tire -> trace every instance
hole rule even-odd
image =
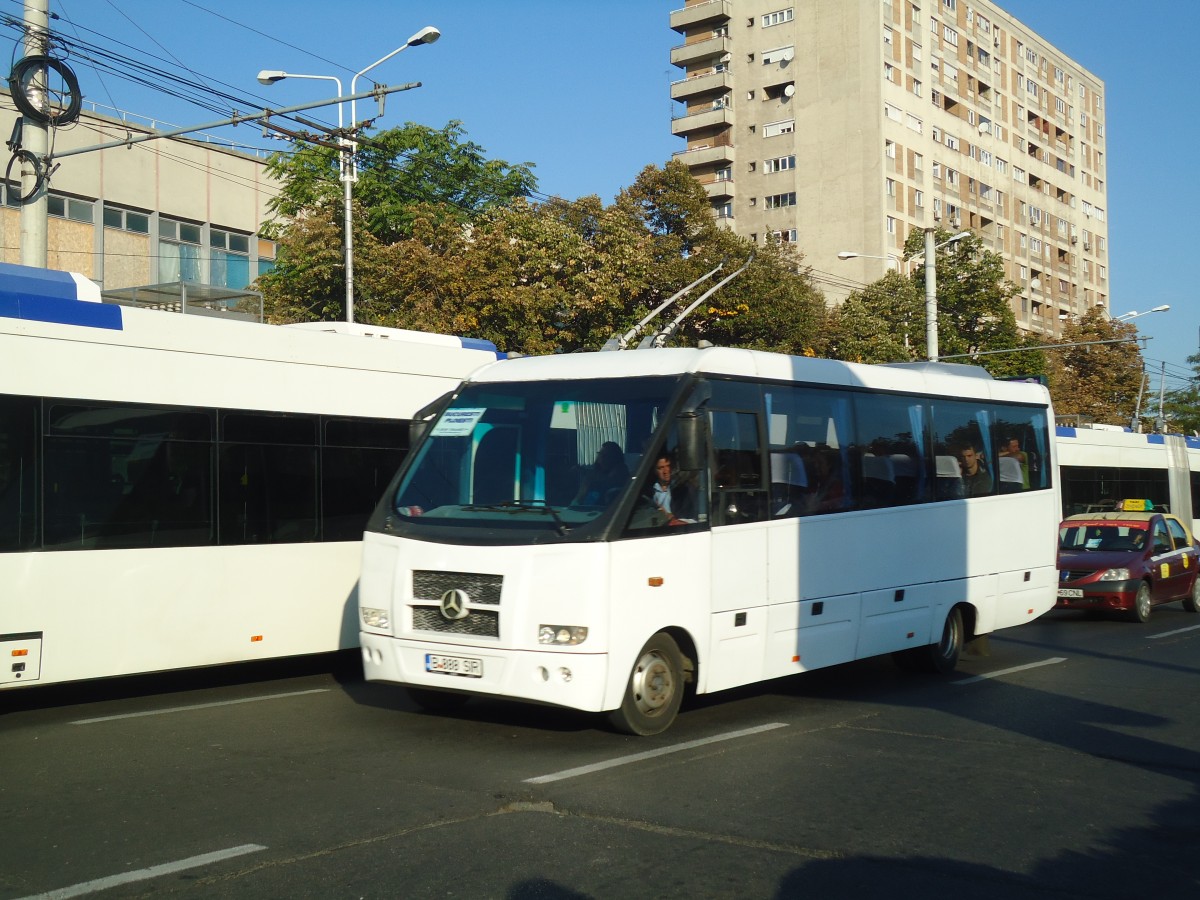
[[[956,606],[949,611],[944,624],[942,635],[938,642],[924,646],[910,649],[893,654],[893,659],[899,667],[907,671],[942,674],[953,671],[957,664],[965,643],[965,634],[961,610]]]
[[[422,709],[431,712],[445,712],[455,710],[462,707],[471,699],[469,695],[439,690],[408,687],[409,697]]]
[[[1146,623],[1150,617],[1152,605],[1151,591],[1148,583],[1143,581],[1139,586],[1135,598],[1134,606],[1129,615],[1132,620],[1139,623]]]
[[[1189,597],[1184,598],[1182,602],[1183,608],[1187,611],[1193,613],[1200,612],[1200,575],[1199,573],[1194,581],[1192,590]]]
[[[630,674],[621,706],[609,714],[609,721],[614,728],[623,733],[639,736],[647,736],[662,733],[672,724],[680,708],[684,692],[684,672],[682,655],[674,639],[667,634],[661,632],[654,635],[640,651]]]

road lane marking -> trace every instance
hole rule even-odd
[[[525,779],[523,783],[542,784],[563,780],[661,756],[683,751],[706,745],[752,735],[788,726],[786,723],[770,723],[764,725],[705,738],[657,749],[634,754],[541,776]]]
[[[971,684],[1017,672],[1054,664],[1065,662],[1068,658],[1056,657],[1042,661],[1014,667],[950,682],[955,685]]]
[[[267,849],[264,845],[248,844],[167,863],[90,881],[36,895],[31,895],[20,900],[56,900],[94,893],[125,884],[148,880],[162,876],[223,861]]]
[[[1162,633],[1147,635],[1147,639],[1157,639],[1175,635],[1200,629],[1200,625],[1194,625]]]
[[[182,712],[268,700],[280,699],[329,691],[326,687],[272,695],[268,695],[161,709],[91,718],[73,721],[68,724],[83,725],[118,720]]]

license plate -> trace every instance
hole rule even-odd
[[[473,678],[481,678],[483,674],[482,660],[475,658],[448,656],[433,654],[426,654],[425,663],[427,672]]]
[[[1084,593],[1082,589],[1066,588],[1059,588],[1056,595],[1060,598],[1069,599],[1078,599],[1083,597]]]

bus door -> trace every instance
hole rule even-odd
[[[761,680],[766,639],[768,603],[767,530],[769,495],[764,469],[761,415],[755,412],[727,409],[711,409],[709,413],[711,480],[712,487],[710,572],[712,627],[706,682],[708,691]]]

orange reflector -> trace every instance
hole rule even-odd
[[[16,649],[11,652],[12,657],[23,657],[28,655],[28,649]]]
[[[251,642],[260,642],[264,639],[262,635],[255,635],[251,637]]]
[[[662,577],[657,576],[653,576],[648,578],[648,585],[652,587],[658,587],[663,585],[664,581]]]
[[[799,663],[800,661],[800,656],[797,655],[792,657],[792,662],[795,663]]]

